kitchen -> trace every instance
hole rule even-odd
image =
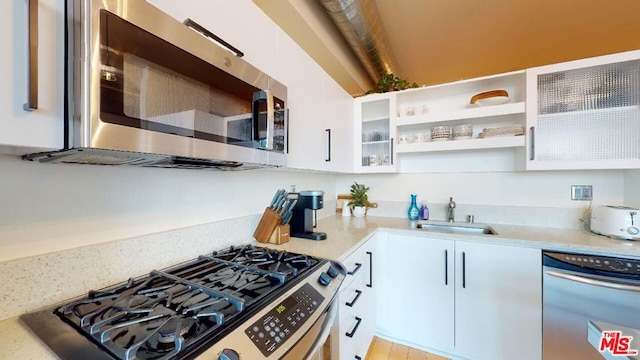
[[[640,170],[578,170],[574,171],[386,174],[361,175],[318,172],[320,165],[308,166],[324,162],[323,153],[291,152],[288,161],[293,170],[256,170],[248,172],[218,172],[163,169],[92,167],[69,165],[50,166],[22,161],[17,156],[3,155],[1,159],[2,211],[0,250],[1,272],[12,285],[2,296],[1,319],[14,319],[3,321],[1,329],[14,334],[15,316],[127,278],[135,258],[136,274],[175,264],[214,249],[248,241],[275,188],[324,189],[326,203],[320,217],[332,214],[337,193],[345,193],[354,180],[371,186],[370,198],[379,203],[379,208],[370,210],[369,216],[405,217],[410,193],[416,193],[430,205],[434,219],[445,219],[445,205],[451,195],[458,201],[457,215],[460,220],[468,214],[475,214],[476,222],[499,223],[576,228],[586,203],[569,200],[570,185],[589,184],[593,186],[594,204],[614,204],[640,207],[640,198],[634,186],[640,179]],[[232,5],[247,18],[246,23],[230,19],[222,12],[216,12],[216,20],[225,25],[219,30],[222,37],[229,38],[247,53],[247,59],[288,85],[291,105],[298,114],[316,105],[306,92],[315,90],[297,72],[289,71],[290,63],[297,62],[306,74],[331,86],[337,86],[306,54],[290,49],[286,59],[261,57],[264,51],[274,47],[277,38],[281,47],[297,47],[251,1]],[[61,129],[41,119],[43,127],[52,126],[51,131],[34,129],[38,126],[23,111],[24,78],[10,72],[2,89],[7,130],[2,131],[1,144],[14,144],[16,137],[32,146],[56,147]],[[61,63],[41,60],[45,69],[40,74],[47,86],[40,93],[55,93],[59,98],[41,100],[42,109],[55,108],[51,103],[62,101],[55,79],[62,74]],[[264,27],[272,42],[257,44],[249,39],[242,41],[241,28],[248,25],[250,19]],[[5,43],[27,44],[22,25],[9,20],[3,22]],[[76,282],[67,274],[81,272],[83,264],[90,269],[97,262],[106,263],[110,271]],[[58,31],[43,34],[41,53],[53,52],[51,38],[62,35]],[[299,149],[314,139],[291,137],[291,147]],[[15,53],[7,67],[25,72]],[[23,331],[16,335],[0,336],[2,348],[6,349],[4,341],[27,336]],[[44,14],[51,13],[59,3],[43,1]],[[46,350],[37,348],[32,358],[45,358]],[[94,258],[76,256],[83,249],[91,253]],[[123,244],[133,245],[139,253],[124,249]],[[22,12],[17,8],[5,12],[8,16]],[[14,153],[15,148],[2,147],[5,153]],[[292,123],[290,132],[300,132]],[[9,351],[7,358],[20,357]],[[343,99],[349,95],[336,89]],[[308,119],[317,119],[317,114],[309,114]],[[24,121],[15,126],[9,121]],[[265,46],[251,52],[253,46]],[[94,252],[92,247],[105,252]]]

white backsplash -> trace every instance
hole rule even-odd
[[[44,307],[53,305],[83,294],[92,289],[98,289],[124,281],[131,277],[136,277],[144,275],[155,269],[162,269],[192,259],[204,254],[233,245],[245,244],[254,241],[253,234],[262,214],[257,214],[217,222],[155,233],[122,240],[114,241],[4,262],[0,262],[0,305],[0,321],[12,317]],[[329,199],[322,210],[318,210],[318,218],[334,215],[336,201]]]
[[[454,212],[456,222],[467,222],[467,215],[473,215],[476,223],[502,224],[574,229],[580,229],[581,224],[579,220],[584,214],[588,207],[588,203],[582,208],[545,207],[539,206],[514,206],[465,204],[457,203]],[[407,218],[410,202],[378,201],[378,208],[372,208],[368,210],[368,215],[377,216]],[[431,220],[447,220],[447,203],[429,203],[428,206]]]

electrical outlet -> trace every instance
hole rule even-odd
[[[572,185],[571,188],[571,199],[574,200],[587,201],[591,201],[592,199],[592,186],[590,185]]]

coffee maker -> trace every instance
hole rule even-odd
[[[314,240],[326,240],[327,234],[323,232],[314,232],[313,229],[315,228],[317,217],[316,211],[323,208],[323,199],[324,191],[314,190],[312,191],[300,191],[297,195],[297,202],[293,209],[292,215],[290,223],[291,228],[290,232],[292,237],[304,238]]]

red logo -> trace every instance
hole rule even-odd
[[[602,336],[600,342],[599,351],[603,352],[608,350],[613,356],[625,356],[632,355],[630,356],[638,355],[638,350],[630,349],[630,345],[633,338],[632,336],[623,336],[621,331],[603,331]]]

